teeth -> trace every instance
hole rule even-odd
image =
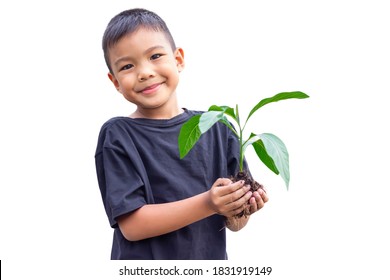
[[[144,90],[149,90],[154,88],[158,86],[157,84],[150,86],[145,88]]]

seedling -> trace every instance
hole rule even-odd
[[[227,106],[220,106],[212,105],[207,112],[191,117],[182,127],[178,139],[180,158],[184,158],[197,142],[202,134],[206,133],[215,123],[220,122],[224,123],[238,138],[240,145],[239,155],[240,163],[240,171],[232,178],[236,181],[249,177],[244,169],[244,158],[247,148],[252,145],[259,159],[274,173],[281,176],[288,190],[290,180],[289,163],[289,155],[285,144],[276,135],[269,133],[265,133],[259,134],[251,133],[247,140],[244,139],[244,130],[250,118],[262,107],[270,103],[293,98],[300,99],[308,98],[309,96],[302,92],[298,91],[292,92],[283,92],[262,100],[254,106],[243,123],[240,117],[238,105],[234,108]],[[253,191],[262,186],[255,181],[249,178],[249,182]]]

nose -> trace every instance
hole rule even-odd
[[[148,79],[152,78],[155,76],[155,72],[153,69],[152,64],[151,66],[148,62],[147,64],[140,65],[138,68],[138,80],[140,81],[144,81]]]

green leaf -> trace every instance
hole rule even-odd
[[[201,132],[199,128],[199,123],[201,115],[197,115],[190,118],[186,123],[185,122],[181,128],[178,139],[178,143],[179,149],[180,159],[184,158],[187,154],[193,147],[199,139],[202,133]]]
[[[235,113],[234,114],[234,109],[228,106],[223,106],[211,105],[208,111],[219,111],[223,112],[229,116],[236,120],[237,119]]]
[[[264,134],[254,135],[256,136],[250,139],[256,140],[258,141],[253,141],[252,145],[253,145],[258,155],[262,162],[271,170],[275,173],[280,175],[284,181],[288,190],[290,177],[289,166],[289,157],[287,149],[281,139],[274,135],[269,133],[262,133]],[[257,149],[259,148],[260,156]]]
[[[238,117],[236,117],[236,115],[233,108],[232,108],[228,106],[221,106],[213,105],[209,108],[209,112],[212,111],[221,112],[228,116],[232,117],[235,122],[238,123]],[[238,137],[237,131],[236,130],[225,116],[221,116],[219,120],[220,121],[223,123]]]
[[[202,114],[199,121],[199,128],[202,135],[204,133],[209,129],[217,122],[225,118],[224,113],[223,111],[210,111]]]
[[[206,112],[195,116],[188,120],[181,128],[178,139],[179,150],[180,158],[184,158],[197,142],[202,134],[208,131],[216,122],[220,121],[226,125],[237,135],[237,134],[234,128],[229,122],[224,114],[225,112],[223,107],[221,112],[220,110]]]
[[[276,166],[280,173],[280,175],[285,182],[287,189],[288,189],[290,177],[289,166],[289,155],[286,147],[282,140],[276,136],[272,134],[268,133],[263,133],[260,137],[268,154],[273,159]]]
[[[275,102],[282,100],[295,98],[300,99],[308,98],[309,96],[306,94],[302,92],[298,91],[293,91],[295,92],[285,92],[279,93],[275,95],[272,97],[261,100],[251,111],[248,116],[246,122],[247,122],[252,115],[260,108],[265,105],[270,103]]]
[[[276,166],[274,161],[267,152],[263,142],[260,135],[256,135],[252,133],[249,139],[245,143],[243,148],[243,152],[245,152],[245,149],[250,145],[252,145],[255,150],[256,153],[261,161],[272,171],[277,175],[279,175],[279,171]]]
[[[220,120],[223,124],[225,124],[238,138],[239,136],[236,130],[229,121],[226,117],[225,117]]]

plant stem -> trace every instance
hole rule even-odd
[[[243,170],[243,162],[244,158],[243,151],[243,145],[242,141],[243,135],[243,131],[239,125],[240,131],[240,135],[239,139],[240,145],[240,172],[244,171]]]
[[[239,129],[240,132],[239,135],[240,150],[239,157],[239,169],[241,173],[243,170],[243,162],[244,158],[243,149],[243,130],[241,127],[241,125],[239,115],[238,105],[236,105],[236,114],[237,118],[236,119]]]

